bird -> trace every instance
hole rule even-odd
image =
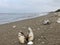
[[[28,32],[29,30],[28,34],[27,38],[28,36],[28,41],[33,41],[34,37],[33,31],[32,31],[31,27],[28,27]]]
[[[26,38],[23,32],[19,32],[18,35],[19,42],[23,44],[24,43],[26,42]]]

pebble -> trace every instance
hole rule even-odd
[[[43,44],[46,42],[41,42]]]
[[[43,38],[43,36],[40,37]]]
[[[40,30],[40,28],[37,28],[37,30]]]
[[[14,25],[13,28],[16,28],[16,25]]]
[[[37,39],[40,41],[42,39]]]

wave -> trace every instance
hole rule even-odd
[[[13,22],[23,20],[33,18],[41,16],[48,14],[49,13],[30,13],[26,14],[0,14],[0,24],[3,24]]]

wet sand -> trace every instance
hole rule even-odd
[[[41,16],[36,18],[24,20],[23,21],[19,21],[11,23],[0,25],[0,45],[27,45],[25,44],[20,44],[17,36],[18,32],[23,31],[25,35],[27,35],[28,29],[28,27],[31,27],[32,28],[34,33],[34,37],[35,37],[33,41],[35,43],[32,45],[60,45],[60,24],[56,23],[56,21],[59,17],[57,14],[51,13],[45,16]],[[44,25],[43,26],[42,21],[46,19],[49,19],[51,22],[52,23],[48,25]],[[16,28],[11,27],[13,26],[16,25]]]

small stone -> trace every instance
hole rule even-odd
[[[40,30],[40,28],[37,28],[37,30]]]
[[[45,42],[42,42],[43,45]]]
[[[43,36],[40,37],[43,38]]]
[[[14,25],[13,28],[16,28],[16,25]]]
[[[37,39],[40,41],[42,39]]]

